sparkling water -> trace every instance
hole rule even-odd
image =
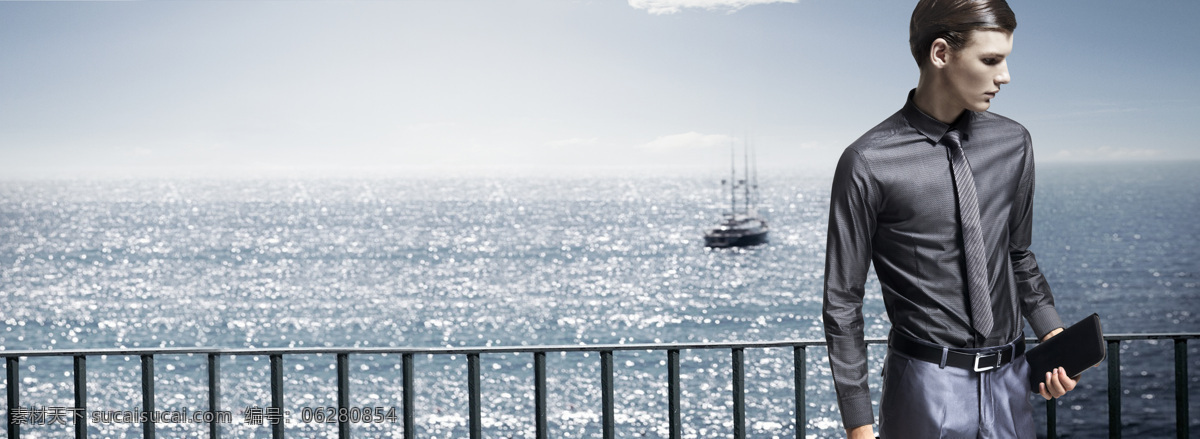
[[[328,179],[0,181],[0,347],[6,350],[141,347],[445,347],[823,339],[820,316],[829,174],[763,173],[760,211],[772,224],[771,244],[751,249],[704,249],[702,231],[718,221],[729,200],[718,175],[646,175],[560,177],[500,176]],[[1042,166],[1039,170],[1033,249],[1054,290],[1060,313],[1069,323],[1098,311],[1108,333],[1200,332],[1200,163]],[[1137,437],[1174,437],[1173,344],[1141,341],[1121,345],[1125,433]],[[666,352],[618,351],[614,355],[618,437],[667,436]],[[684,437],[728,437],[733,433],[729,350],[685,350],[680,354]],[[551,437],[600,437],[600,358],[594,353],[547,354]],[[532,354],[481,355],[484,436],[534,437]],[[466,358],[460,355],[416,356],[416,421],[419,438],[455,438],[467,436]],[[791,349],[752,349],[745,351],[747,432],[750,437],[795,437]],[[336,425],[300,422],[302,409],[336,405],[334,355],[284,356],[289,436],[329,437]],[[246,408],[270,406],[267,356],[222,357],[222,406],[233,412],[233,422],[222,425],[225,437],[265,437],[270,427],[243,422]],[[88,410],[137,410],[141,400],[139,357],[88,357]],[[156,410],[207,409],[206,356],[156,356]],[[1085,374],[1080,389],[1059,401],[1058,432],[1062,437],[1099,437],[1107,431],[1106,365]],[[351,355],[351,405],[402,409],[400,355]],[[73,406],[71,359],[34,357],[21,360],[21,406]],[[824,348],[808,349],[808,435],[826,438],[842,432]],[[865,308],[868,337],[886,337],[888,326],[873,274]],[[1200,425],[1200,341],[1189,344],[1193,431]],[[354,423],[355,437],[402,437],[403,422]],[[90,423],[93,436],[141,437],[139,423]],[[158,432],[169,437],[202,435],[207,424],[158,423]],[[24,425],[26,437],[63,437],[72,430],[70,425]],[[872,388],[877,395],[882,346],[871,348]],[[1035,396],[1035,411],[1042,419],[1043,403]]]

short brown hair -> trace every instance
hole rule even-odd
[[[971,30],[997,30],[1012,33],[1018,25],[1015,16],[1005,0],[920,0],[913,12],[910,24],[910,48],[919,67],[923,67],[929,56],[932,43],[939,38],[944,39],[952,50],[959,50],[967,44]]]

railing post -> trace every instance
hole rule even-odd
[[[1121,391],[1120,368],[1120,340],[1109,340],[1107,344],[1108,368],[1108,390],[1109,430],[1109,435],[1110,439],[1119,439],[1121,435]]]
[[[603,415],[602,424],[603,439],[615,439],[614,400],[613,373],[613,352],[609,350],[601,351],[601,362],[602,410]]]
[[[209,410],[213,418],[209,425],[209,433],[210,439],[218,439],[220,436],[220,420],[216,413],[220,410],[220,354],[214,353],[208,354],[208,388]]]
[[[548,439],[547,410],[546,365],[545,352],[534,352],[535,410],[536,439]]]
[[[152,354],[143,354],[141,358],[142,386],[142,398],[143,412],[147,414],[142,423],[144,439],[155,439],[155,420],[153,416],[155,408],[154,377],[154,359]]]
[[[7,431],[9,439],[16,439],[20,437],[20,425],[18,417],[13,414],[20,409],[19,402],[19,357],[6,357],[7,401],[8,405],[7,422]]]
[[[671,348],[668,352],[668,395],[669,417],[669,439],[681,439],[681,417],[680,398],[681,394],[680,381],[680,350]]]
[[[1188,389],[1188,381],[1187,338],[1174,338],[1175,358],[1175,391],[1176,413],[1176,437],[1183,439],[1188,438],[1190,433],[1189,418]]]
[[[403,403],[404,439],[415,439],[416,433],[414,410],[415,391],[414,386],[414,358],[412,353],[405,353],[402,355],[403,385]]]
[[[336,357],[337,369],[337,387],[338,413],[338,435],[339,439],[350,439],[350,434],[351,426],[349,418],[349,383],[348,379],[349,371],[349,362],[347,353],[338,353]]]
[[[480,362],[479,353],[471,353],[467,355],[468,365],[468,382],[469,404],[469,434],[471,439],[482,439],[481,402],[480,377]]]
[[[285,430],[284,414],[283,369],[282,354],[270,354],[271,392],[271,400],[273,416],[270,416],[273,439],[283,439]]]
[[[87,436],[87,417],[86,408],[87,404],[86,373],[86,357],[83,355],[74,355],[74,395],[75,403],[73,415],[73,420],[75,428],[75,439],[85,439]]]
[[[744,373],[743,348],[732,348],[732,365],[733,403],[734,439],[745,439]]]
[[[1047,438],[1050,439],[1057,439],[1056,428],[1056,413],[1057,399],[1053,398],[1049,400],[1046,400]]]
[[[795,413],[796,431],[796,439],[802,439],[806,437],[807,420],[806,419],[806,350],[804,346],[795,346],[793,350],[794,364],[794,373],[796,409]]]

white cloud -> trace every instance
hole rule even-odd
[[[671,150],[686,149],[709,148],[719,147],[726,148],[739,140],[731,136],[715,134],[707,135],[695,132],[676,134],[659,137],[643,145],[644,148],[658,150]]]
[[[1162,150],[1150,148],[1120,148],[1108,146],[1103,146],[1096,148],[1088,148],[1060,150],[1048,158],[1053,161],[1111,161],[1128,160],[1159,159],[1164,157],[1164,153]]]
[[[795,3],[799,0],[629,0],[629,4],[636,9],[646,10],[650,14],[658,15],[673,14],[688,8],[701,9],[712,11],[724,11],[728,13],[732,13],[749,6],[762,4],[781,3]]]
[[[559,148],[594,146],[600,143],[598,138],[571,138],[569,139],[565,139],[547,142],[545,145],[547,146]]]

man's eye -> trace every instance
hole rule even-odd
[[[985,58],[982,60],[984,64],[989,65],[994,65],[998,63],[998,60],[995,58]]]

